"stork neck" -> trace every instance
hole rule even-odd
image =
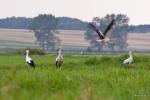
[[[61,54],[61,50],[58,51],[58,56],[62,55]]]
[[[28,56],[29,52],[26,52],[26,58]]]
[[[130,52],[130,58],[132,58],[132,54]]]

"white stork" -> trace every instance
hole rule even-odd
[[[114,18],[107,27],[103,33],[99,30],[98,29],[94,24],[90,23],[89,24],[92,29],[98,34],[99,40],[96,40],[100,42],[101,42],[105,44],[105,43],[109,43],[110,40],[108,39],[107,41],[106,38],[105,38],[107,33],[111,30],[112,30],[113,26],[115,22]]]
[[[26,63],[27,63],[33,68],[35,68],[35,66],[34,62],[30,56],[29,58],[29,50],[26,50]]]
[[[63,52],[61,52],[62,48],[60,46],[57,50],[58,52],[58,56],[56,58],[56,69],[61,69],[61,66],[63,62],[63,57],[61,53]]]
[[[129,53],[130,57],[124,60],[123,64],[131,64],[133,61],[132,51],[129,51]]]

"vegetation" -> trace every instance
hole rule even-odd
[[[28,29],[30,26],[33,18],[19,17],[10,17],[6,18],[0,19],[0,28],[6,28],[21,29]],[[66,17],[57,17],[59,21],[57,27],[57,29],[73,30],[87,30],[87,22],[85,22],[79,19]],[[150,25],[135,25],[137,26],[130,25],[128,31],[131,32],[136,33],[134,32],[139,33],[143,33],[150,32]]]
[[[150,97],[150,73],[149,75],[150,67],[150,56],[146,55],[135,55],[133,64],[129,66],[123,65],[120,63],[129,55],[112,55],[114,56],[100,55],[95,56],[93,55],[90,56],[86,55],[82,56],[76,55],[64,55],[64,62],[62,66],[62,71],[56,71],[55,66],[55,55],[50,55],[40,56],[38,55],[32,56],[36,64],[36,69],[34,70],[29,68],[29,67],[25,62],[25,57],[18,55],[1,55],[0,58],[0,99],[3,100],[75,100],[104,100],[108,99],[119,100],[148,100]]]
[[[38,42],[40,46],[43,46],[41,47],[45,50],[47,50],[50,48],[48,47],[52,47],[54,48],[57,41],[58,43],[58,38],[54,35],[57,25],[58,21],[57,18],[54,17],[56,16],[50,15],[43,14],[45,15],[40,15],[34,18],[33,18],[31,26],[31,30],[33,30],[37,39]]]
[[[126,48],[127,45],[126,40],[127,35],[128,31],[128,23],[129,19],[126,15],[118,14],[119,15],[112,14],[108,15],[110,14],[106,15],[105,17],[101,18],[97,17],[93,18],[92,23],[96,25],[100,30],[103,33],[106,28],[108,25],[112,20],[113,19],[117,20],[115,21],[115,25],[113,26],[115,26],[112,31],[111,34],[107,35],[107,37],[109,36],[111,42],[112,43],[108,44],[108,48],[112,48],[110,49],[114,50],[114,46],[115,46],[122,50],[122,49]],[[95,35],[91,29],[90,29],[90,25],[85,34],[85,38],[89,40],[90,40],[91,46],[91,48],[96,48],[96,46],[99,52],[100,50],[101,52],[102,46],[98,41],[96,41],[98,37],[96,33]]]
[[[39,48],[26,48],[24,49],[19,49],[17,50],[17,54],[25,55],[26,50],[29,50],[30,52],[29,51],[30,55],[45,55],[46,54],[43,49]]]
[[[20,29],[26,29],[30,28],[33,18],[19,17],[7,17],[9,18],[0,19],[0,28],[5,28]],[[83,20],[75,19],[77,18],[62,17],[57,17],[57,18],[59,21],[57,27],[57,29],[73,30],[86,30],[87,26],[87,23],[82,21]]]
[[[21,41],[7,40],[0,40],[0,46],[3,46],[7,48],[18,48],[16,47],[20,48],[31,47],[39,47],[37,46],[33,43],[21,42]]]
[[[0,19],[0,28],[6,28],[19,29],[28,29],[31,23],[32,18],[20,17],[7,17],[9,18]]]
[[[58,17],[59,21],[57,27],[57,29],[72,30],[86,30],[87,28],[87,22],[83,22],[83,21],[75,18],[63,17]]]

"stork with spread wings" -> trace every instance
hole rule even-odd
[[[89,23],[90,27],[98,34],[99,40],[97,41],[99,41],[105,44],[105,43],[110,41],[111,40],[106,40],[106,36],[108,32],[109,33],[112,29],[115,22],[114,18],[107,27],[103,33],[99,30],[98,29],[93,23]]]

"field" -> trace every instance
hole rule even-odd
[[[41,56],[37,55],[31,55],[37,65],[35,70],[28,67],[28,66],[25,62],[24,56],[11,54],[6,55],[2,54],[0,57],[0,100],[149,100],[150,96],[150,56],[148,55],[142,55],[134,54],[134,63],[131,65],[122,65],[122,61],[129,55],[82,55],[84,56],[78,55],[64,55],[64,62],[62,66],[62,70],[58,71],[55,68],[55,54]]]
[[[150,39],[150,33],[133,33],[131,34],[132,33],[128,34],[128,39],[127,44],[128,42],[128,48],[133,49],[146,50],[150,50],[150,41],[149,43]]]
[[[36,41],[36,37],[35,37],[33,32],[28,30],[22,29],[0,29],[0,48],[25,48],[38,47],[38,45],[34,42]],[[63,48],[77,48],[75,49],[81,48],[79,49],[85,48],[90,45],[88,41],[84,39],[84,32],[86,31],[70,30],[57,30],[59,34],[57,34],[55,35],[61,39],[61,46],[63,46]]]
[[[33,32],[28,30],[20,29],[0,29],[0,48],[24,48],[33,47],[37,47],[39,46],[35,43],[36,39]],[[86,31],[72,30],[56,30],[60,33],[55,35],[62,40],[60,45],[64,48],[83,49],[87,48],[90,44],[89,43],[84,37],[84,32]],[[127,42],[128,44],[128,49],[137,50],[150,50],[150,41],[149,43],[150,38],[150,34],[148,33],[129,33]]]

